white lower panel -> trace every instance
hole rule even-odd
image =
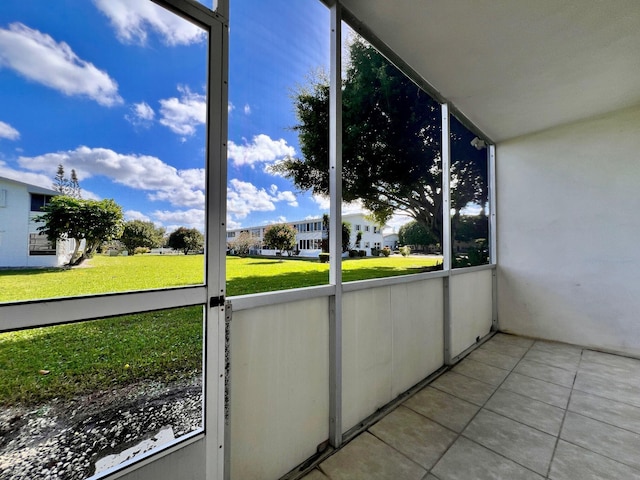
[[[467,273],[452,275],[449,282],[450,298],[451,336],[451,356],[455,357],[474,344],[477,338],[481,338],[490,332],[492,324],[493,309],[492,290],[492,280],[493,270],[489,269]]]
[[[443,365],[443,282],[441,278],[428,280],[345,293],[343,297],[343,432],[348,430]]]
[[[329,398],[329,375],[328,298],[324,297],[234,312],[231,327],[231,479],[236,480],[262,480],[279,478],[315,453],[317,446],[328,438]]]
[[[206,456],[205,447],[206,441],[203,439],[179,449],[172,453],[157,459],[146,465],[135,470],[130,473],[116,477],[120,480],[147,480],[151,479],[156,480],[172,479],[189,480],[200,480],[205,478]]]

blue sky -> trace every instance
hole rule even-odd
[[[54,2],[3,0],[0,4],[0,175],[50,188],[58,164],[63,163],[67,174],[76,169],[85,198],[113,198],[123,207],[127,219],[145,219],[166,227],[169,231],[181,225],[204,228],[204,192],[206,45],[206,32],[146,0],[58,0]],[[318,0],[274,1],[231,0],[230,20],[228,223],[231,228],[314,217],[327,210],[326,200],[296,191],[289,180],[269,173],[269,166],[288,155],[298,155],[297,135],[288,128],[296,124],[290,93],[318,68],[329,69],[329,12]]]

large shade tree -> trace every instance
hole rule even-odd
[[[267,247],[282,251],[290,251],[294,249],[296,245],[296,230],[289,224],[281,223],[283,224],[275,224],[266,228],[264,235],[264,242]]]
[[[63,195],[59,195],[52,198],[49,204],[45,205],[41,210],[45,212],[37,221],[45,224],[37,228],[47,236],[48,240],[54,244],[59,239],[75,239],[75,247],[68,265],[72,266],[80,264],[86,259],[91,257],[98,247],[104,242],[117,239],[121,236],[123,229],[123,214],[122,209],[113,199],[98,200],[86,200]],[[84,248],[80,251],[81,244],[84,239]]]
[[[203,249],[205,239],[203,234],[198,229],[194,228],[189,229],[185,227],[179,227],[169,235],[167,242],[168,246],[173,249],[182,251],[186,256],[191,252],[197,252]]]
[[[342,87],[343,142],[342,147],[343,175],[343,197],[346,202],[361,200],[364,207],[371,212],[378,223],[384,224],[397,210],[408,214],[436,238],[442,239],[442,210],[441,106],[359,36],[349,43],[349,57]],[[322,195],[329,194],[329,82],[324,75],[316,75],[308,84],[297,88],[292,97],[298,122],[293,128],[298,134],[302,156],[288,158],[273,167],[274,171],[292,180],[298,188]],[[484,204],[486,196],[486,153],[480,152],[471,144],[475,136],[458,122],[452,120],[452,207],[457,212],[469,203]]]
[[[150,249],[163,246],[164,241],[165,229],[162,227],[156,227],[151,221],[134,220],[125,222],[123,232],[120,241],[125,247],[131,255],[135,254],[135,249],[141,247]]]

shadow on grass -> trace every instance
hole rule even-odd
[[[289,272],[272,275],[268,277],[255,275],[239,277],[227,280],[227,296],[234,296],[268,292],[323,285],[329,284],[329,275],[327,270],[317,272]],[[435,266],[416,266],[400,268],[379,266],[368,268],[361,268],[343,271],[343,281],[347,282],[407,275],[442,270],[442,265]]]
[[[64,273],[70,271],[70,268],[66,267],[61,267],[57,268],[49,268],[27,269],[0,268],[0,276],[16,276],[39,275],[45,273]]]

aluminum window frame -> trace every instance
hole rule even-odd
[[[85,321],[90,321],[132,314],[200,305],[204,310],[203,333],[203,428],[101,474],[91,478],[118,478],[187,446],[199,439],[205,439],[208,451],[206,465],[207,478],[223,478],[225,449],[224,440],[224,344],[225,306],[214,306],[210,299],[223,297],[225,292],[226,216],[226,177],[228,38],[228,0],[217,0],[215,11],[194,0],[148,0],[207,31],[207,119],[205,167],[206,185],[206,208],[205,229],[206,247],[204,261],[205,272],[203,283],[181,287],[88,295],[0,303],[0,333]]]

